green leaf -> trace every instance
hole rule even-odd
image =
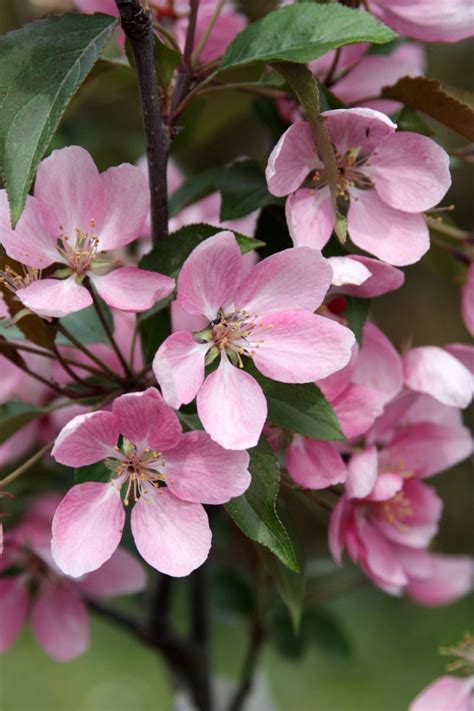
[[[370,299],[361,299],[349,296],[345,296],[346,306],[344,313],[348,323],[349,328],[354,332],[357,341],[360,345],[362,338],[362,334],[364,325],[367,319],[370,308]]]
[[[240,33],[228,47],[221,61],[220,70],[253,62],[268,62],[283,61],[306,63],[321,56],[331,50],[349,44],[359,42],[386,43],[390,41],[396,36],[394,32],[373,17],[370,13],[362,12],[335,4],[325,5],[304,3],[284,7],[268,14],[263,18],[251,24]]]
[[[38,164],[47,148],[68,103],[90,71],[118,22],[115,18],[102,14],[85,15],[66,14],[52,16],[29,24],[0,38],[0,164],[9,200],[12,223],[16,224],[21,214]]]
[[[206,239],[221,231],[223,227],[217,227],[205,224],[188,225],[173,233],[166,239],[161,241],[154,249],[143,257],[140,263],[141,268],[153,271],[158,271],[169,276],[176,277],[183,263],[195,248]],[[265,245],[263,242],[234,232],[242,254]]]
[[[254,595],[251,587],[246,579],[234,569],[228,568],[216,571],[212,578],[211,589],[211,600],[213,604],[220,612],[233,617],[250,616],[255,607]]]
[[[60,319],[60,323],[77,339],[84,345],[100,343],[110,343],[94,307],[90,306]],[[102,311],[111,330],[113,331],[113,319],[110,310],[103,300],[99,299]],[[71,343],[63,334],[59,333],[56,342],[62,345],[71,345]]]
[[[474,93],[445,86],[439,81],[420,76],[421,77],[405,77],[399,80],[394,86],[386,87],[382,90],[382,96],[399,101],[414,110],[419,110],[470,140],[474,142]]]
[[[170,317],[168,310],[163,310],[147,318],[139,319],[139,332],[144,362],[150,364],[158,348],[171,332]]]
[[[338,660],[346,660],[352,656],[352,646],[343,627],[336,616],[321,608],[314,608],[305,612],[302,622],[301,631],[308,644],[312,644],[321,649],[321,651]]]
[[[420,114],[406,106],[404,106],[392,119],[397,125],[399,130],[415,132],[430,137],[434,136],[434,132],[428,125],[420,115]]]
[[[0,406],[0,445],[23,427],[39,417],[46,411],[44,408],[39,408],[23,402],[11,401]]]
[[[270,423],[312,438],[322,440],[340,440],[344,439],[336,414],[319,389],[313,384],[289,384],[277,382],[262,375],[253,365],[245,367],[261,386],[267,399],[268,411],[268,419]]]
[[[253,540],[268,548],[279,558],[282,563],[295,572],[299,571],[298,564],[290,538],[279,517],[276,508],[276,502],[278,494],[280,474],[277,460],[266,439],[262,438],[257,446],[249,450],[250,458],[249,470],[252,476],[252,482],[248,490],[241,496],[230,501],[225,507],[231,517],[244,534]]]
[[[231,220],[241,218],[266,205],[281,202],[268,192],[267,185],[264,172],[257,162],[252,160],[236,162],[220,173],[217,179],[217,187],[221,191],[222,197],[220,216],[221,221]]]
[[[109,482],[111,478],[112,472],[105,466],[103,461],[94,464],[74,469],[74,478],[75,484],[79,484],[91,481],[105,482]]]
[[[173,77],[174,72],[180,61],[182,55],[178,51],[169,47],[159,40],[155,34],[154,52],[155,66],[158,82],[163,92],[167,92],[169,86]]]
[[[303,608],[306,587],[304,554],[301,545],[295,545],[300,542],[294,530],[288,526],[288,522],[284,519],[285,526],[291,533],[291,539],[296,551],[300,572],[296,573],[280,563],[280,561],[263,549],[262,553],[265,565],[275,580],[282,599],[288,610],[295,633],[297,633],[300,625]]]
[[[169,200],[169,212],[171,218],[176,215],[183,209],[189,205],[207,196],[216,190],[216,182],[219,174],[222,170],[222,166],[217,168],[210,168],[188,178],[181,187],[176,190],[171,196]]]

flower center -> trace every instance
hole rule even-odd
[[[15,294],[17,290],[24,288],[31,284],[33,282],[40,279],[42,274],[41,270],[23,265],[21,265],[23,273],[18,273],[11,266],[7,265],[3,270],[0,270],[0,283],[5,285],[11,292]]]
[[[127,486],[124,498],[124,504],[128,505],[130,501],[137,501],[139,497],[147,498],[147,485],[151,485],[157,489],[165,479],[164,469],[165,465],[161,452],[147,448],[140,452],[135,444],[123,437],[122,447],[115,447],[121,459],[106,459],[106,466],[113,471],[115,475],[111,483],[121,488],[126,482]]]
[[[368,190],[374,188],[374,180],[360,169],[364,164],[367,165],[369,156],[360,154],[360,148],[348,149],[344,154],[336,151],[336,160],[338,171],[338,181],[339,197],[347,201],[350,195],[350,189],[355,188],[361,190]],[[309,186],[318,189],[324,187],[327,183],[327,176],[324,169],[317,169],[312,172],[309,177]]]
[[[455,660],[448,665],[448,671],[456,671],[461,670],[465,673],[470,674],[474,674],[474,636],[468,632],[464,636],[463,640],[456,645],[451,647],[445,647],[440,649],[441,654],[455,657]]]
[[[244,309],[226,314],[220,311],[218,317],[211,323],[209,328],[195,334],[200,340],[213,342],[214,345],[210,352],[207,363],[211,362],[220,353],[225,352],[234,364],[243,367],[242,356],[253,358],[256,351],[264,341],[265,334],[272,328],[272,324],[265,324],[258,320],[257,314],[251,314]]]
[[[78,228],[75,231],[75,240],[72,240],[68,235],[64,234],[62,226],[60,227],[61,233],[58,239],[56,248],[61,257],[62,261],[66,262],[69,269],[82,279],[92,267],[97,267],[105,265],[108,261],[104,251],[99,251],[99,237],[92,232],[85,232]],[[90,218],[89,224],[92,231],[95,226],[95,220]],[[59,272],[56,276],[63,276]]]
[[[409,518],[413,513],[413,511],[410,500],[403,491],[399,491],[394,497],[380,504],[383,515],[389,523],[393,525],[400,530],[406,530],[408,527],[407,523],[403,523],[405,519]]]

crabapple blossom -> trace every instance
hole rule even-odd
[[[177,417],[155,388],[151,388],[144,392],[122,395],[113,402],[111,411],[99,411],[78,416],[69,422],[56,439],[52,455],[58,462],[73,467],[81,467],[103,461],[105,471],[109,470],[109,482],[89,481],[72,487],[57,508],[53,521],[52,555],[56,563],[66,574],[77,577],[100,567],[112,556],[120,541],[125,520],[125,513],[121,495],[123,489],[125,505],[134,502],[131,517],[131,528],[137,548],[144,559],[161,572],[174,576],[186,576],[207,559],[211,543],[211,533],[203,504],[220,504],[242,494],[250,484],[247,452],[225,451],[204,432],[196,431],[183,434]]]
[[[405,383],[412,390],[426,393],[446,405],[462,409],[467,407],[472,399],[474,381],[472,363],[474,359],[474,347],[460,344],[454,344],[445,348],[433,346],[428,346],[413,348],[404,355],[403,359]],[[470,358],[471,368],[463,363],[463,357]],[[450,352],[450,348],[455,350]]]
[[[448,675],[445,675],[435,680],[419,694],[412,702],[409,707],[409,711],[472,711],[472,706],[474,699],[474,676],[466,678]]]
[[[93,304],[91,294],[83,284],[87,277],[107,304],[118,309],[135,312],[147,310],[157,301],[169,295],[174,287],[174,280],[164,275],[130,266],[117,266],[110,252],[130,243],[139,235],[148,212],[149,198],[146,181],[138,168],[129,164],[113,167],[100,174],[88,152],[76,146],[54,151],[38,168],[33,196],[28,196],[25,209],[15,229],[11,229],[6,191],[0,191],[0,210],[1,242],[10,257],[25,265],[25,275],[4,272],[2,279],[29,310],[46,317],[61,317]],[[54,264],[58,267],[44,279],[41,272]]]
[[[404,282],[404,272],[395,267],[375,259],[358,255],[330,257],[328,259],[333,271],[332,287],[328,296],[339,293],[360,298],[373,298],[400,288]]]
[[[325,377],[346,365],[355,339],[351,331],[331,320],[313,313],[321,303],[330,284],[332,271],[326,260],[315,250],[301,248],[285,250],[260,261],[242,279],[242,259],[237,241],[231,232],[221,232],[200,244],[185,261],[178,278],[177,300],[180,306],[191,315],[204,315],[209,326],[198,333],[178,331],[167,338],[156,353],[153,368],[166,401],[176,409],[197,397],[198,414],[206,430],[216,442],[229,449],[244,449],[256,445],[267,416],[266,400],[261,387],[252,376],[243,369],[243,357],[251,357],[257,369],[269,378],[289,383],[306,383]],[[220,362],[216,370],[205,378],[205,365],[219,356]]]
[[[355,245],[390,264],[401,266],[417,262],[429,247],[429,233],[422,212],[436,205],[445,194],[450,185],[449,158],[446,152],[431,139],[412,132],[396,132],[396,125],[382,113],[366,108],[328,110],[324,113],[327,129],[336,151],[340,197],[347,210],[348,232]],[[286,204],[286,214],[290,234],[296,246],[306,245],[320,250],[327,242],[336,223],[324,167],[319,157],[312,129],[308,122],[296,122],[284,133],[270,155],[266,172],[269,192],[277,196],[289,195]]]
[[[474,337],[474,262],[471,262],[467,271],[466,280],[461,289],[461,313],[466,327],[470,335]]]
[[[437,0],[433,2],[429,0],[371,0],[370,9],[374,15],[401,34],[427,42],[456,42],[474,36],[474,10],[470,0]]]
[[[28,618],[37,641],[49,656],[58,661],[68,661],[80,655],[87,649],[89,642],[89,624],[87,610],[82,597],[108,598],[116,595],[131,594],[143,590],[146,585],[146,574],[140,563],[126,550],[119,548],[100,570],[75,580],[63,575],[51,558],[50,545],[52,516],[60,498],[57,494],[47,494],[36,500],[27,510],[20,522],[5,533],[5,550],[0,562],[0,614],[2,621],[0,628],[0,652],[4,652],[14,641]]]

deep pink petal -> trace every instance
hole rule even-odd
[[[354,383],[372,388],[383,395],[383,404],[391,400],[401,391],[403,384],[403,371],[401,357],[386,336],[371,322],[367,321],[364,326],[361,347],[352,379]]]
[[[185,311],[191,314],[204,314],[211,321],[215,318],[219,309],[232,298],[241,278],[241,256],[239,247],[232,232],[223,231],[205,240],[197,247],[193,251],[183,264],[178,279],[178,301]]]
[[[381,581],[386,587],[397,589],[402,588],[407,584],[408,580],[401,564],[397,557],[394,549],[386,539],[363,516],[357,522],[357,529],[358,535],[364,547],[365,553],[361,562],[366,572],[369,576]]]
[[[197,403],[198,413],[205,429],[213,439],[226,449],[249,449],[257,444],[267,416],[267,406],[265,397],[260,387],[253,377],[244,371],[232,365],[224,354],[217,370],[210,374],[206,379],[197,396]]]
[[[349,520],[354,510],[352,505],[345,496],[342,496],[337,503],[330,515],[330,519],[328,533],[328,543],[331,554],[337,564],[341,565],[342,559],[342,555],[346,542],[346,535],[349,524]]]
[[[351,260],[359,262],[370,271],[371,276],[359,286],[345,286],[343,290],[345,294],[356,296],[360,298],[372,298],[395,290],[399,288],[403,285],[405,277],[403,271],[382,262],[378,260],[358,255],[351,255]]]
[[[151,388],[146,391],[122,395],[113,402],[112,411],[116,419],[120,433],[136,446],[138,451],[148,448],[155,450],[165,450],[173,448],[180,442],[182,434],[182,428],[176,415],[170,406],[166,404],[156,389]]]
[[[365,449],[357,452],[350,458],[347,468],[346,494],[350,498],[366,498],[372,491],[376,482],[378,470],[378,459],[376,446],[372,445]]]
[[[262,335],[262,341],[256,351],[253,359],[257,368],[270,378],[289,383],[302,383],[311,382],[325,377],[346,366],[350,359],[352,347],[355,341],[352,331],[327,318],[303,311],[287,311],[283,313],[274,314],[267,318],[269,330]]]
[[[140,592],[146,588],[147,576],[145,569],[137,558],[124,548],[119,547],[108,561],[103,564],[99,569],[88,574],[77,582],[80,590],[88,596],[103,598]]]
[[[412,132],[402,131],[385,138],[379,149],[370,159],[370,166],[363,171],[370,174],[375,183],[375,189],[381,199],[392,207],[407,212],[421,212],[435,206],[445,195],[451,184],[449,165],[449,157],[445,150],[428,137]]]
[[[428,554],[432,564],[432,571],[430,576],[410,579],[407,589],[408,595],[424,605],[433,606],[448,604],[471,592],[473,588],[474,574],[474,560],[468,556],[454,556],[438,554]]]
[[[201,63],[208,63],[216,60],[222,55],[227,47],[237,34],[246,26],[247,22],[246,18],[241,14],[236,12],[229,8],[227,12],[223,11],[217,19],[199,57]],[[207,4],[203,3],[198,14],[198,21],[196,31],[195,45],[198,43],[203,33],[206,29],[213,15],[214,9],[213,4]]]
[[[382,414],[383,410],[385,397],[378,391],[366,386],[351,383],[345,390],[332,401],[331,404],[335,411],[343,432],[347,438],[351,438],[356,437],[368,431],[376,419]]]
[[[210,504],[222,504],[237,496],[243,494],[250,484],[251,478],[248,471],[249,457],[246,451],[232,451],[224,449],[210,438],[206,432],[193,431],[183,435],[177,447],[165,453],[165,475],[168,488],[178,498],[190,502]]]
[[[0,579],[0,616],[1,620],[0,629],[0,653],[5,652],[16,639],[25,621],[28,604],[28,594],[25,582],[21,577],[7,577]]]
[[[120,432],[116,417],[111,412],[100,411],[78,415],[70,420],[57,437],[51,454],[59,463],[74,467],[86,466],[100,461],[115,455],[114,448],[117,443]]]
[[[17,291],[17,296],[28,309],[41,316],[60,318],[88,307],[92,304],[92,297],[86,288],[76,282],[74,274],[66,279],[42,279],[33,282],[28,286]]]
[[[309,188],[303,188],[288,197],[285,210],[289,233],[296,247],[310,247],[316,249],[322,249],[329,240],[335,225],[335,215],[328,188],[323,188],[316,190]]]
[[[318,381],[317,384],[327,399],[332,402],[335,398],[343,392],[350,382],[357,361],[359,349],[357,342],[355,342],[352,348],[350,362],[342,369],[337,371],[332,375]]]
[[[99,236],[99,249],[104,250],[114,249],[128,244],[139,236],[148,213],[150,200],[149,195],[148,182],[142,171],[138,167],[128,164],[123,164],[119,166],[110,168],[99,176],[104,194],[104,206],[102,220],[95,225],[94,232]]]
[[[45,581],[40,587],[32,605],[31,614],[31,623],[34,634],[38,642],[49,656],[57,661],[64,662],[72,660],[83,653],[89,645],[89,621],[86,607],[71,583],[65,580],[58,580],[49,582]]]
[[[368,501],[379,502],[384,502],[393,497],[403,488],[405,481],[401,475],[394,473],[379,473],[376,479],[375,485],[367,499]]]
[[[292,442],[287,449],[285,457],[285,465],[292,479],[306,489],[323,489],[333,485],[343,483],[346,478],[346,467],[340,454],[331,443],[319,441],[295,435]]]
[[[119,491],[109,483],[87,482],[75,486],[67,493],[57,509],[53,520],[51,550],[55,562],[64,573],[73,577],[79,577],[98,568],[111,558],[120,541],[125,520],[125,514]]]
[[[422,392],[430,395],[444,404],[462,409],[468,406],[472,399],[473,379],[468,369],[455,357],[443,349],[435,346],[412,348],[405,354],[403,362],[405,382],[408,387],[418,392]]]
[[[266,178],[269,191],[275,196],[285,196],[297,190],[301,185],[311,170],[321,166],[321,162],[317,156],[313,131],[309,123],[303,122],[297,122],[291,126],[281,137],[271,153],[266,170]]]
[[[474,260],[470,265],[466,276],[466,280],[461,290],[461,311],[464,322],[469,333],[474,337]]]
[[[177,409],[183,404],[187,404],[195,398],[203,382],[205,369],[204,364],[206,355],[210,347],[208,343],[197,343],[190,332],[180,331],[168,337],[159,348],[153,360],[153,371],[162,391],[165,402]]]
[[[404,266],[419,261],[429,248],[429,232],[423,215],[405,212],[393,208],[386,203],[382,201],[375,190],[369,190],[363,191],[353,190],[351,194],[350,208],[348,214],[348,229],[351,239],[357,246],[384,261],[395,266]]]
[[[9,207],[6,190],[0,190],[0,242],[10,257],[26,265],[39,269],[43,269],[60,259],[56,246],[58,234],[52,234],[44,223],[43,216],[43,210],[41,204],[31,196],[27,197],[25,207],[15,229],[11,227]]]
[[[176,282],[168,276],[131,266],[116,269],[104,276],[98,276],[91,273],[90,277],[99,294],[109,306],[128,312],[139,312],[146,311],[162,299],[170,295],[174,288]]]
[[[175,577],[187,576],[208,558],[212,537],[205,509],[199,504],[182,501],[165,488],[157,489],[148,486],[146,499],[142,496],[134,506],[131,516],[131,528],[137,548],[143,558],[153,567],[165,574]]]

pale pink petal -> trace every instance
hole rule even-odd
[[[231,364],[224,354],[218,368],[207,377],[197,396],[197,403],[198,413],[205,429],[216,442],[226,449],[247,449],[257,445],[261,433],[267,416],[267,404],[261,388],[252,376]]]
[[[358,357],[359,349],[357,342],[355,342],[352,348],[350,361],[344,368],[325,378],[317,381],[317,384],[327,399],[332,402],[337,396],[341,394],[350,383]]]
[[[396,266],[404,266],[419,261],[429,248],[429,232],[423,215],[405,212],[393,208],[381,200],[375,190],[352,190],[348,219],[348,229],[351,239],[357,246],[384,261]]]
[[[148,182],[142,171],[138,167],[128,164],[123,164],[119,166],[110,168],[99,176],[101,181],[104,197],[104,206],[102,219],[95,224],[93,232],[99,236],[99,249],[104,250],[115,249],[128,244],[136,238],[140,233],[148,213],[150,200]]]
[[[142,496],[134,506],[131,516],[131,528],[137,548],[143,558],[153,567],[165,574],[177,577],[187,576],[208,558],[212,537],[206,513],[203,507],[199,504],[182,501],[165,488],[156,489],[150,486],[147,490],[146,499]]]
[[[474,16],[470,0],[426,0],[418,0],[414,3],[410,0],[372,0],[371,5],[371,11],[384,22],[401,34],[428,42],[457,42],[472,36],[474,32]]]
[[[43,210],[41,204],[31,196],[27,197],[25,207],[15,229],[11,227],[9,207],[6,190],[0,190],[0,241],[9,257],[34,268],[42,269],[47,267],[56,261],[62,261],[56,249],[56,245],[59,234],[52,234],[44,223],[43,218]]]
[[[366,573],[371,577],[381,581],[384,585],[395,589],[404,587],[407,584],[408,580],[401,564],[397,557],[394,549],[390,544],[363,516],[357,522],[357,530],[360,540],[364,547],[364,554],[361,561]]]
[[[384,470],[405,472],[422,477],[431,476],[451,467],[467,458],[472,453],[472,440],[468,429],[463,427],[451,427],[436,423],[425,422],[407,425],[398,431],[388,447],[380,453],[380,465]]]
[[[57,437],[51,454],[59,463],[73,467],[80,467],[95,463],[115,455],[114,447],[117,443],[120,432],[117,419],[111,412],[99,411],[79,415],[70,420]]]
[[[106,14],[117,15],[118,13],[114,0],[75,0],[75,4],[80,11],[86,13],[102,12]]]
[[[262,373],[273,379],[289,383],[305,383],[324,378],[347,365],[351,356],[351,350],[355,340],[352,331],[328,318],[303,311],[287,311],[283,313],[273,314],[265,320],[269,330],[261,334],[261,342],[255,352],[253,359],[256,366]]]
[[[297,122],[291,126],[281,137],[271,153],[266,170],[266,178],[269,191],[275,196],[285,196],[297,190],[312,170],[322,165],[317,155],[313,131],[309,123],[303,122]]]
[[[206,432],[193,431],[183,435],[177,447],[166,452],[164,469],[166,483],[171,492],[180,499],[191,502],[210,504],[222,504],[237,496],[243,494],[250,484],[251,478],[248,471],[249,457],[246,451],[232,451],[224,449],[210,438]]]
[[[407,401],[406,411],[399,421],[398,425],[420,422],[434,422],[453,427],[457,426],[462,427],[463,422],[462,417],[462,412],[457,408],[445,405],[428,395],[406,390],[407,394],[414,396],[410,405]]]
[[[125,514],[119,491],[109,483],[87,482],[75,486],[67,493],[57,509],[53,520],[51,550],[55,562],[64,573],[73,577],[79,577],[100,567],[112,556],[120,541],[125,520]]]
[[[354,285],[360,286],[370,278],[371,273],[367,267],[362,263],[353,259],[352,257],[331,257],[327,259],[333,271],[333,275],[331,283],[333,286]]]
[[[41,585],[32,605],[31,614],[31,623],[34,635],[47,654],[55,660],[61,662],[69,661],[82,654],[87,648],[89,644],[89,621],[86,607],[71,583],[65,580],[46,581]]]
[[[346,493],[349,498],[364,498],[370,495],[375,485],[378,471],[378,459],[376,447],[373,445],[365,449],[357,452],[351,457],[347,466],[347,470]]]
[[[345,496],[342,496],[337,503],[330,515],[328,534],[328,543],[331,554],[337,564],[341,565],[342,559],[342,555],[345,545],[345,538],[349,523],[350,518],[353,513],[354,509],[352,505]]]
[[[339,153],[343,154],[348,150],[359,148],[366,154],[379,145],[383,139],[396,131],[396,125],[385,114],[368,108],[354,108],[350,109],[339,109],[326,111],[322,114],[325,118],[328,132],[333,143]]]
[[[28,604],[28,592],[24,580],[17,576],[15,577],[5,577],[0,580],[0,616],[1,620],[0,629],[0,653],[5,652],[16,639],[25,621]]]
[[[120,433],[136,446],[139,452],[146,448],[163,451],[174,447],[180,442],[182,434],[182,428],[174,411],[164,401],[156,389],[151,388],[146,391],[126,394],[119,397],[113,403],[112,412],[116,420]]]
[[[356,437],[368,431],[375,421],[383,412],[385,398],[380,392],[369,387],[352,383],[340,394],[330,402],[335,411],[342,430],[347,438],[351,438]]]
[[[51,234],[57,238],[62,234],[67,235],[70,240],[75,240],[77,228],[86,233],[96,233],[92,225],[101,223],[104,207],[104,191],[99,173],[91,156],[86,150],[78,146],[70,146],[52,152],[50,156],[41,162],[38,168],[33,196],[41,202],[43,211],[47,217],[47,226]]]
[[[177,409],[183,404],[187,404],[195,398],[203,382],[205,369],[204,362],[208,351],[210,347],[209,343],[197,343],[190,332],[184,331],[179,331],[168,337],[159,348],[153,360],[153,371],[162,391],[163,397],[168,404]]]
[[[254,266],[242,282],[235,295],[235,309],[243,309],[260,317],[277,312],[290,311],[301,309],[313,312],[322,302],[331,284],[332,270],[327,260],[323,258],[319,251],[306,247],[300,247],[283,250],[266,258]]]
[[[88,574],[76,582],[83,594],[93,597],[104,598],[140,592],[146,588],[147,576],[145,569],[136,557],[124,548],[119,547],[113,554],[111,558],[97,570]]]
[[[381,261],[374,259],[357,255],[351,255],[350,260],[359,262],[369,270],[370,274],[369,278],[359,286],[346,286],[342,289],[343,293],[361,298],[372,298],[395,290],[399,288],[403,285],[405,277],[403,271]]]
[[[92,297],[86,288],[76,282],[74,274],[66,279],[42,279],[33,282],[28,286],[17,291],[17,296],[27,308],[40,316],[60,318],[88,307],[92,304]]]
[[[376,479],[375,484],[370,494],[367,498],[368,501],[378,502],[382,501],[384,502],[393,497],[403,488],[405,482],[401,475],[393,473],[379,473]]]
[[[386,138],[380,146],[378,151],[370,157],[370,166],[363,171],[370,175],[375,183],[375,189],[381,199],[393,208],[412,213],[421,212],[435,206],[443,198],[450,186],[451,182],[449,167],[449,157],[446,151],[429,138],[416,133],[402,131]]]
[[[329,191],[326,187],[316,190],[308,188],[303,188],[288,197],[285,210],[289,233],[296,247],[306,246],[316,249],[322,249],[328,241],[333,231],[335,224],[335,215]]]
[[[229,9],[228,12],[222,12],[215,22],[214,26],[204,46],[199,58],[201,63],[205,64],[216,60],[222,55],[227,47],[238,33],[243,30],[247,23],[246,18],[241,14]],[[208,5],[204,4],[199,10],[196,32],[195,44],[197,45],[203,33],[206,29],[210,21],[215,9],[212,3]]]
[[[409,711],[472,711],[472,693],[474,686],[472,677],[465,678],[446,675],[438,678],[422,691],[413,701],[409,707]]]
[[[205,240],[197,247],[193,251],[183,264],[178,279],[178,301],[184,310],[191,314],[204,314],[211,321],[215,318],[219,309],[232,298],[241,278],[241,256],[239,247],[232,232],[223,231]]]
[[[443,346],[443,349],[452,355],[458,360],[474,375],[474,346],[466,344],[458,343],[454,343]]]
[[[403,384],[403,371],[401,357],[386,336],[371,322],[367,321],[363,327],[362,343],[352,379],[354,383],[372,388],[383,395],[383,404],[391,400],[401,391]]]
[[[429,554],[432,565],[432,571],[429,577],[416,578],[410,579],[407,589],[409,596],[421,603],[430,606],[437,606],[451,603],[472,591],[474,579],[474,560],[467,556],[460,556],[436,554]]]
[[[209,322],[207,318],[203,316],[190,314],[183,309],[177,300],[173,300],[170,305],[171,327],[172,332],[185,331],[200,331],[204,329],[208,326]]]
[[[412,348],[405,354],[403,362],[405,382],[408,387],[418,392],[427,393],[444,404],[462,409],[468,406],[472,398],[473,382],[472,376],[468,369],[455,357],[441,348],[433,346]]]
[[[461,289],[461,312],[464,322],[469,333],[474,337],[474,262],[471,262],[467,273],[466,280]]]
[[[333,485],[343,483],[346,478],[346,467],[340,454],[331,443],[310,439],[296,434],[286,451],[285,465],[293,480],[306,489],[323,489]]]
[[[158,302],[171,294],[175,285],[174,279],[159,273],[137,268],[132,266],[117,268],[105,276],[98,276],[92,273],[89,275],[99,294],[109,306],[128,312],[139,312],[146,311]]]

